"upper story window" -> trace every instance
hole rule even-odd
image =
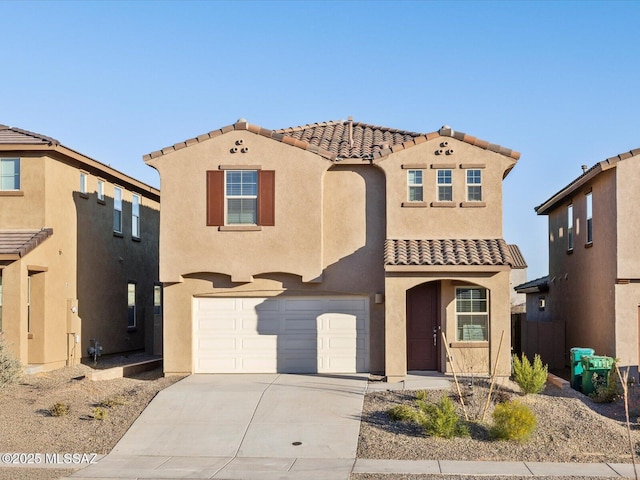
[[[0,190],[20,190],[20,158],[0,158]]]
[[[437,197],[439,202],[448,202],[453,201],[452,170],[448,169],[438,169],[437,172]]]
[[[114,187],[114,217],[113,226],[114,232],[118,233],[122,233],[122,189],[118,187]]]
[[[225,186],[226,220],[225,224],[230,225],[257,225],[258,172],[255,170],[227,170],[225,177]]]
[[[408,170],[407,173],[408,195],[408,200],[411,202],[423,202],[423,170]]]
[[[587,234],[586,243],[590,245],[593,241],[593,234],[592,211],[592,194],[588,193],[586,196],[586,222]]]
[[[132,237],[136,238],[140,238],[140,196],[136,194],[132,194]]]
[[[572,251],[574,246],[573,229],[573,206],[571,203],[567,208],[567,250]]]
[[[470,169],[466,171],[467,197],[467,201],[471,202],[473,201],[477,201],[481,202],[483,200],[482,191],[482,170],[478,169]]]
[[[80,193],[86,194],[87,192],[87,174],[84,172],[80,172],[80,178],[79,189]]]
[[[261,226],[275,226],[275,171],[243,169],[238,167],[214,171],[207,171],[207,226],[230,226],[229,230],[237,229],[254,229],[259,230]]]
[[[97,200],[102,201],[104,201],[104,181],[99,179],[97,182],[97,192],[96,190],[97,196]]]
[[[456,287],[456,341],[488,341],[488,300],[487,289],[478,287]]]

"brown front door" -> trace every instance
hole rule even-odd
[[[406,306],[407,314],[407,370],[439,370],[439,358],[438,353],[440,342],[439,299],[439,282],[431,282],[414,287],[407,292]]]

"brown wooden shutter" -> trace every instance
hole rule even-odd
[[[220,226],[224,225],[224,171],[207,171],[207,226]]]
[[[258,173],[258,225],[267,226],[275,226],[275,171],[260,170]]]

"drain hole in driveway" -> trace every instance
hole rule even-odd
[[[292,442],[293,447],[294,446],[298,446],[302,445],[302,442],[298,441],[294,441],[296,442]]]

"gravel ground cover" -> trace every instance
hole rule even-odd
[[[83,377],[93,368],[83,364],[78,366],[32,375],[25,375],[18,383],[6,386],[0,390],[0,452],[33,453],[91,453],[106,454],[111,450],[155,395],[161,390],[176,382],[180,377],[163,377],[160,368],[130,377],[103,381],[89,381]],[[131,356],[99,360],[101,368],[139,361],[145,356]],[[69,411],[65,416],[51,416],[49,410],[56,402],[68,405]],[[94,416],[97,406],[106,412],[106,418],[98,421]],[[2,472],[0,479],[9,478],[14,467],[6,467]]]
[[[537,427],[531,439],[524,443],[491,440],[488,430],[491,420],[492,403],[484,423],[471,423],[471,438],[444,439],[427,437],[418,425],[402,422],[392,422],[386,412],[388,408],[401,403],[412,404],[416,392],[379,392],[367,394],[365,398],[358,450],[358,458],[387,459],[465,460],[494,461],[597,462],[631,463],[631,459],[624,420],[624,404],[621,400],[608,404],[595,403],[589,398],[571,389],[561,389],[548,385],[541,394],[521,396],[517,385],[506,379],[499,385],[498,394],[501,399],[516,398],[531,407],[537,417]],[[486,382],[476,381],[472,389],[466,387],[463,393],[471,419],[480,418],[488,390]],[[633,416],[632,440],[637,454],[640,434],[636,420],[640,412],[639,405],[640,393],[637,388],[632,390],[630,403]],[[437,401],[442,395],[448,395],[455,400],[457,409],[462,413],[454,388],[449,391],[434,391],[429,393],[429,400]],[[362,479],[379,478],[362,476]]]

